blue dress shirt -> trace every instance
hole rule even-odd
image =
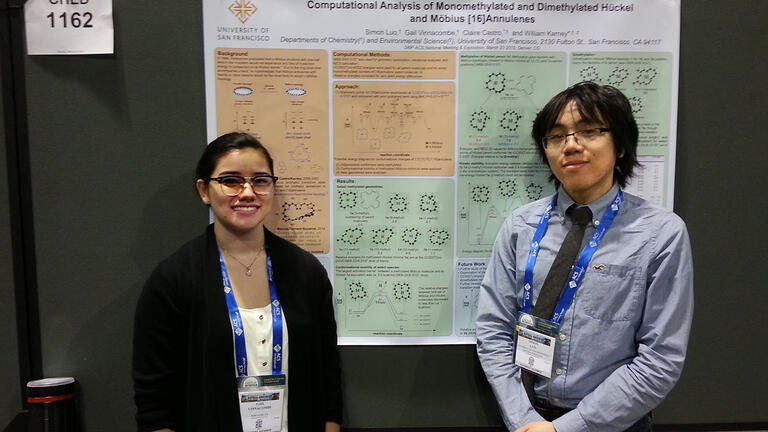
[[[553,422],[558,432],[583,431],[622,431],[637,421],[659,404],[678,380],[684,363],[693,310],[693,276],[690,243],[684,222],[674,213],[625,192],[623,205],[591,261],[584,279],[565,315],[557,342],[551,379],[538,378],[535,385],[536,396],[554,406],[574,409]],[[525,265],[532,238],[542,212],[552,199],[548,197],[517,209],[506,219],[496,239],[486,273],[480,288],[477,324],[477,351],[484,370],[499,404],[503,420],[510,430],[543,418],[532,408],[522,384],[520,368],[514,364],[514,330],[522,304]],[[548,271],[571,224],[564,212],[574,201],[560,187],[557,206],[553,210],[534,270],[533,298],[535,302]],[[610,191],[589,205],[595,222],[599,220],[619,189],[615,184]],[[584,238],[585,243],[594,231],[594,225],[588,225]]]

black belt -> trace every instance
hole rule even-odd
[[[560,407],[556,407],[551,405],[547,401],[540,399],[536,399],[533,404],[534,409],[547,421],[552,421],[558,418],[571,411],[571,409],[564,408]]]

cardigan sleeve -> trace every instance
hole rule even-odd
[[[159,267],[152,274],[146,283],[138,301],[135,313],[134,326],[132,372],[134,384],[134,398],[137,409],[136,418],[139,432],[150,431],[164,428],[177,429],[180,421],[178,407],[172,403],[181,399],[177,384],[183,380],[185,363],[178,360],[184,358],[183,348],[184,334],[184,317],[183,310],[175,290],[177,282]]]
[[[323,341],[323,352],[325,368],[325,373],[327,409],[326,422],[332,422],[341,423],[343,402],[342,398],[341,383],[341,369],[338,345],[336,321],[334,316],[333,297],[333,292],[331,284],[326,274],[323,274],[324,285],[323,290],[324,295],[321,307],[322,327],[325,331],[322,335]]]

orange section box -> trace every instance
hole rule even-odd
[[[456,69],[455,52],[423,52],[401,51],[334,51],[332,55],[333,65],[333,75],[335,79],[397,79],[420,80],[447,80],[454,79],[456,75]]]
[[[338,82],[333,83],[334,172],[340,176],[452,176],[454,172],[454,123],[455,87],[453,82]]]
[[[235,131],[246,132],[258,137],[269,150],[275,162],[275,173],[279,178],[273,212],[265,224],[279,235],[296,243],[310,252],[324,254],[330,251],[330,185],[328,111],[328,53],[324,50],[284,50],[217,48],[215,54],[217,127],[219,134]]]

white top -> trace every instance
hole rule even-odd
[[[272,375],[272,347],[273,336],[271,304],[264,307],[251,309],[239,308],[245,336],[248,376]],[[286,377],[286,387],[284,391],[282,427],[280,432],[287,432],[287,408],[288,392],[287,388],[288,378],[288,333],[284,310],[282,316],[283,341],[282,346],[282,372]]]

